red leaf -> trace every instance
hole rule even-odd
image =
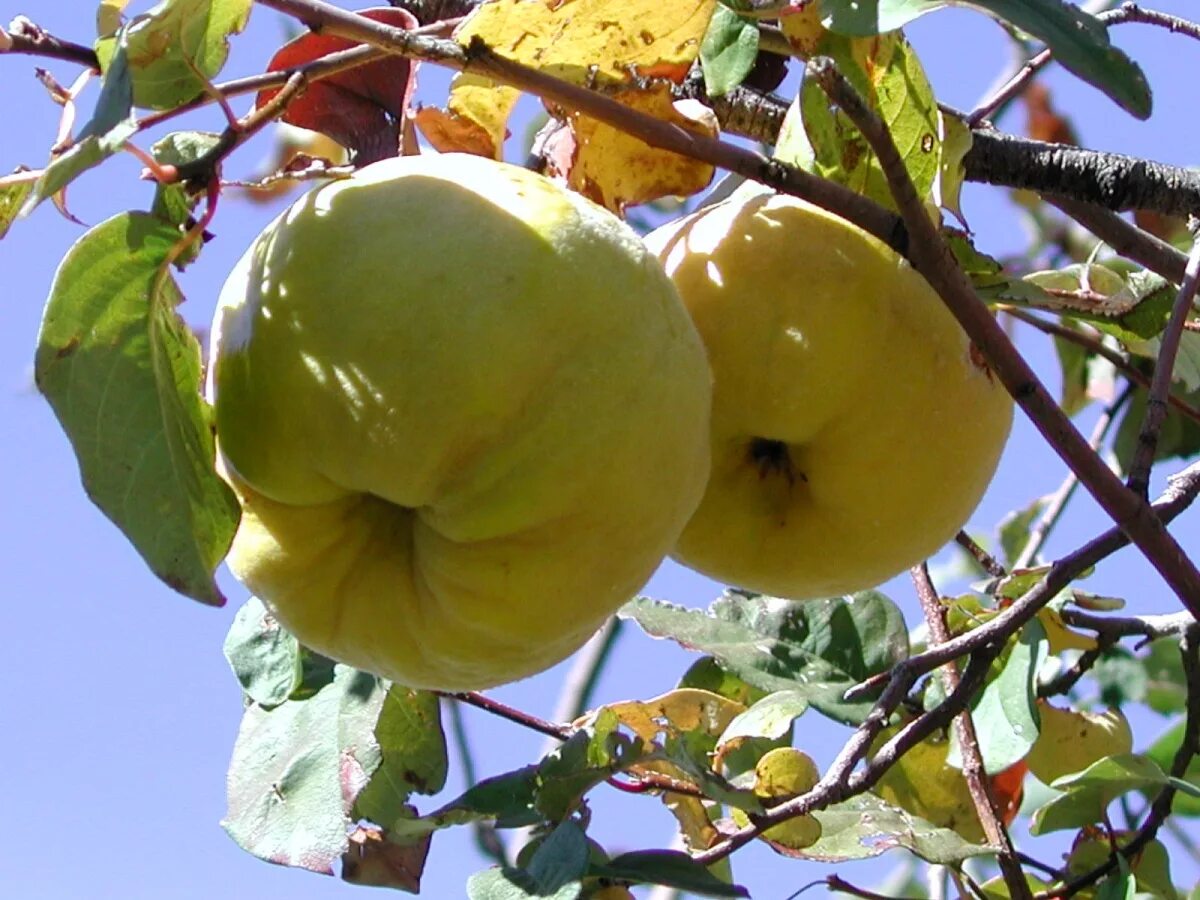
[[[396,56],[389,56],[374,62],[344,71],[311,83],[303,93],[289,103],[282,119],[295,126],[324,133],[355,154],[355,160],[359,165],[398,154],[401,123],[415,86],[415,67],[412,61]],[[308,33],[286,44],[274,54],[267,71],[276,71],[297,67],[334,52],[357,46],[355,42],[336,36]],[[418,28],[417,18],[402,8],[385,7],[360,10],[359,14],[382,23],[406,29]],[[261,107],[278,94],[278,89],[267,89],[257,95],[256,106]]]

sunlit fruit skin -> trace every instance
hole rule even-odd
[[[1081,771],[1104,757],[1131,753],[1133,744],[1133,735],[1128,721],[1122,712],[1116,708],[1100,711],[1080,711],[1058,707],[1043,701],[1037,704],[1040,723],[1038,737],[1026,758],[1030,771],[1044,783],[1049,784],[1063,776]]]
[[[539,672],[570,654],[646,580],[670,549],[701,496],[707,475],[711,377],[701,342],[669,281],[633,232],[608,212],[526,170],[469,155],[437,155],[385,160],[307,194],[264,231],[228,278],[215,319],[209,391],[214,403],[221,465],[243,501],[243,518],[228,560],[231,569],[302,642],[333,658],[415,687],[451,690],[480,689]]]
[[[964,524],[990,483],[1011,426],[1012,402],[1002,387],[974,355],[967,337],[923,278],[887,246],[847,222],[793,197],[746,192],[650,233],[646,244],[660,257],[705,341],[714,373],[712,476],[705,497],[675,550],[676,559],[718,580],[782,597],[805,599],[840,595],[877,585],[938,550]]]

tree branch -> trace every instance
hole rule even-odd
[[[1161,342],[1145,411],[1127,481],[1130,490],[1145,496],[1148,490],[1151,469],[1156,456],[1160,431],[1167,415],[1167,402],[1174,377],[1174,368],[1186,322],[1191,314],[1200,276],[1200,238],[1194,238],[1192,250],[1168,323],[1160,338]]]
[[[1040,194],[1063,196],[1115,211],[1149,209],[1165,214],[1185,216],[1200,211],[1200,173],[1139,158],[1064,145],[1030,140],[983,128],[972,131],[973,143],[963,162],[967,179],[971,181],[1030,190]]]
[[[1189,556],[1153,513],[1144,498],[1128,490],[1080,434],[976,294],[936,226],[927,216],[889,132],[829,59],[811,60],[807,70],[860,129],[877,155],[910,234],[910,254],[918,270],[934,288],[1021,408],[1114,522],[1122,527],[1193,615],[1200,616],[1200,573]]]
[[[1000,818],[990,784],[986,776],[980,745],[969,708],[965,708],[953,721],[962,751],[962,772],[987,841],[998,849],[998,863],[1010,896],[1023,899],[1032,897],[1009,833]],[[945,617],[946,612],[929,575],[927,565],[923,562],[909,571],[927,624],[931,645],[943,644],[952,638]],[[956,661],[950,661],[941,670],[947,696],[953,693],[961,683]]]
[[[100,72],[99,59],[92,48],[58,38],[43,29],[24,16],[19,16],[10,23],[8,30],[0,29],[0,54],[22,54],[62,60],[82,65]]]

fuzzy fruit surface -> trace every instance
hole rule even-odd
[[[705,341],[713,370],[712,472],[706,494],[674,553],[681,562],[726,583],[792,599],[826,598],[875,586],[932,554],[956,533],[977,505],[994,473],[1011,425],[1012,403],[1002,387],[972,356],[968,339],[924,279],[888,247],[847,222],[802,201],[782,195],[736,192],[730,199],[652,232],[646,243],[659,255]]]
[[[534,674],[570,654],[648,578],[674,543],[702,494],[709,467],[708,428],[712,381],[701,341],[670,283],[634,233],[612,214],[526,170],[471,156],[450,154],[385,160],[311,191],[269,226],[240,261],[222,292],[214,324],[209,390],[215,409],[221,466],[243,501],[243,519],[228,560],[231,569],[302,642],[333,658],[413,687],[453,690],[479,689]]]

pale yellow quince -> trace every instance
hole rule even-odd
[[[890,248],[846,221],[793,197],[740,191],[727,200],[652,232],[646,239],[676,285],[707,346],[715,382],[712,420],[713,470],[706,494],[674,553],[680,561],[718,580],[782,597],[804,599],[834,596],[875,586],[937,551],[963,525],[989,484],[1009,432],[1013,404],[928,283]]]
[[[711,378],[701,341],[669,281],[632,231],[613,215],[530,171],[472,156],[448,154],[385,160],[306,194],[264,231],[228,278],[214,323],[210,380],[221,465],[243,502],[243,519],[228,560],[231,569],[302,642],[333,658],[415,687],[452,690],[483,688],[539,672],[573,652],[658,567],[700,499],[707,475]]]

